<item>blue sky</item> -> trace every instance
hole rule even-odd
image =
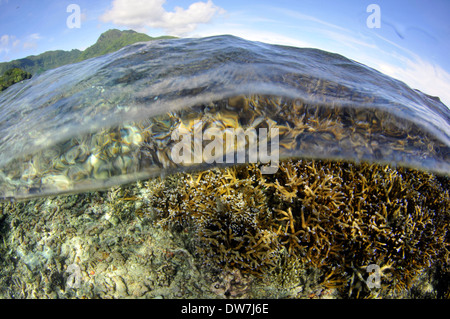
[[[313,47],[338,53],[374,68],[428,94],[439,96],[446,105],[450,106],[450,24],[448,16],[450,9],[450,0],[351,0],[347,1],[329,0],[285,0],[281,1],[249,0],[102,0],[95,1],[75,0],[66,1],[33,0],[0,0],[0,62],[7,61],[58,49],[68,50],[76,48],[82,50],[93,44],[101,33],[111,28],[132,29],[154,36],[170,34],[185,37],[199,37],[223,34],[231,34],[252,40],[302,47]],[[66,9],[71,4],[76,4],[80,9],[80,28],[68,28],[67,19],[75,12]],[[367,9],[372,4],[379,6],[380,28],[370,28],[367,23],[368,17],[371,21],[375,12]]]

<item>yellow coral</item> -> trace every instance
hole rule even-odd
[[[204,265],[237,268],[245,272],[261,274],[271,270],[284,250],[303,264],[321,270],[324,287],[338,288],[344,296],[359,297],[394,294],[410,287],[421,270],[440,261],[449,266],[449,234],[448,230],[450,202],[447,179],[414,170],[362,163],[357,165],[347,162],[301,160],[285,160],[280,163],[280,168],[275,175],[263,175],[257,164],[212,170],[191,174],[180,174],[176,186],[169,189],[162,187],[154,192],[150,205],[158,212],[159,222],[163,225],[192,231],[192,248]],[[382,290],[370,291],[363,281],[366,267],[370,264],[377,264],[383,269]]]

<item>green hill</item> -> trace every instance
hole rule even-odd
[[[54,51],[48,51],[38,55],[33,56],[29,56],[25,58],[14,60],[7,62],[0,63],[0,74],[4,73],[8,70],[15,68],[19,68],[34,75],[50,69],[75,62],[80,55],[82,51],[78,50],[65,51],[61,50]]]
[[[154,40],[168,38],[174,38],[176,37],[166,36],[153,38],[145,34],[129,30],[121,31],[116,29],[112,29],[102,33],[95,44],[82,51],[76,49],[69,51],[60,50],[52,51],[48,51],[41,54],[11,61],[0,63],[0,75],[13,68],[18,68],[33,75],[64,65],[81,61],[87,59],[116,51],[123,47],[137,42]]]
[[[22,70],[18,68],[13,68],[8,70],[1,76],[0,77],[0,91],[2,91],[8,87],[14,84],[23,80],[31,78],[31,74]]]
[[[147,35],[130,30],[120,31],[116,29],[112,29],[107,31],[100,35],[100,36],[95,44],[89,47],[80,54],[78,61],[80,61],[94,57],[117,51],[121,48],[134,43],[139,42],[144,42],[158,39],[171,38],[175,37],[166,36],[154,38]]]

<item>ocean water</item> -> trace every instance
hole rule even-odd
[[[182,128],[191,135],[199,124],[202,132],[211,127],[222,132],[231,129],[277,128],[279,132],[279,158],[296,157],[365,161],[411,167],[445,175],[450,175],[450,109],[438,100],[362,64],[339,55],[315,49],[289,47],[248,41],[230,35],[205,38],[162,40],[128,46],[114,53],[51,70],[11,87],[0,94],[0,199],[18,199],[102,188],[162,174],[220,164],[204,157],[196,164],[175,162],[171,151],[176,142],[172,138],[173,131]],[[233,152],[246,145],[236,145]]]

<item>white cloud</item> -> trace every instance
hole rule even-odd
[[[37,47],[37,43],[33,42],[24,42],[23,44],[23,48],[26,49],[30,49],[35,48]]]
[[[9,52],[9,47],[10,39],[12,39],[12,37],[7,34],[5,34],[0,37],[0,53],[4,52],[7,53]]]
[[[311,47],[311,44],[302,40],[297,39],[287,36],[281,34],[276,32],[256,30],[248,27],[239,23],[227,23],[229,22],[214,26],[210,26],[203,28],[199,28],[199,30],[192,34],[192,37],[206,37],[220,35],[232,35],[248,40],[253,41],[257,41],[266,43],[284,45],[288,46],[303,47]]]
[[[38,33],[34,33],[32,34],[31,34],[27,37],[32,40],[37,40],[41,39],[41,37]]]
[[[347,56],[357,61],[365,64],[391,77],[402,81],[412,88],[417,89],[426,94],[439,97],[443,103],[450,108],[450,74],[440,66],[429,61],[410,50],[375,33],[375,35],[382,41],[372,49],[368,50],[357,50],[347,54]],[[380,48],[381,44],[387,48],[383,49]]]
[[[440,67],[429,62],[417,56],[409,58],[399,56],[398,59],[402,65],[396,65],[380,62],[375,67],[380,71],[392,77],[404,82],[413,88],[418,89],[424,93],[439,97],[446,106],[450,108],[450,74]]]
[[[364,37],[360,34],[357,36],[349,31],[345,32],[337,32],[329,30],[317,29],[317,34],[320,34],[330,42],[333,42],[332,45],[335,46],[337,45],[341,47],[346,47],[347,50],[361,50],[362,48],[367,49],[377,49],[376,45],[370,41],[370,39]]]
[[[3,46],[7,46],[9,42],[9,35],[5,34],[6,35],[2,35],[0,39],[0,44]]]
[[[195,30],[198,24],[208,23],[218,13],[222,13],[225,11],[218,7],[210,0],[206,2],[197,2],[193,3],[186,9],[176,6],[173,12],[166,11],[163,7],[165,0],[114,0],[112,4],[112,8],[102,15],[100,18],[103,22],[111,22],[115,24],[141,30],[145,30],[146,27],[162,29],[172,35],[184,35]]]
[[[347,32],[348,30],[340,26],[324,21],[313,16],[307,15],[300,12],[290,10],[276,7],[272,7],[271,10],[276,11],[277,11],[290,17],[299,20],[307,21],[316,23],[317,24],[325,27],[330,30],[333,29],[339,31]]]
[[[39,33],[35,33],[28,35],[23,43],[23,49],[31,49],[36,48],[38,44],[37,43],[38,40],[42,39],[42,38]]]

